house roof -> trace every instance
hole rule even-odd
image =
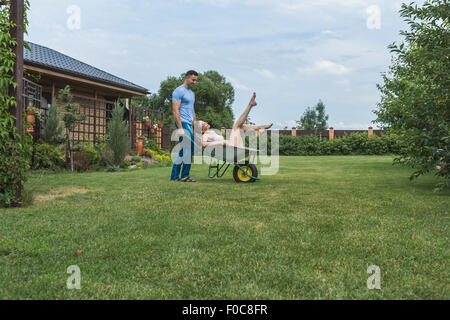
[[[27,41],[31,51],[26,48],[24,50],[24,62],[37,66],[39,66],[56,71],[77,76],[120,87],[144,93],[148,93],[147,89],[94,67],[52,49]]]

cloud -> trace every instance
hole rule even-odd
[[[343,65],[327,60],[316,60],[313,67],[299,68],[298,71],[302,73],[304,73],[316,75],[326,74],[327,75],[334,75],[338,76],[347,74],[351,72],[351,69]]]
[[[321,34],[329,36],[336,36],[337,34],[337,32],[329,30],[325,30],[321,31]]]
[[[378,129],[378,127],[377,127],[372,124],[368,123],[350,123],[342,122],[338,122],[336,123],[332,123],[328,126],[332,127],[336,130],[368,130],[369,127],[373,127],[374,129]]]
[[[292,128],[297,126],[297,124],[295,120],[291,120],[289,121],[279,122],[275,122],[273,125],[272,130],[283,130],[286,128],[288,130]]]
[[[229,76],[226,76],[226,78],[233,86],[236,89],[247,91],[251,91],[251,89],[238,80]]]
[[[255,69],[254,71],[264,78],[271,80],[275,80],[277,77],[273,72],[267,69]]]

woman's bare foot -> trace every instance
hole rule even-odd
[[[255,102],[256,97],[256,93],[253,93],[253,95],[251,99],[249,105],[250,103],[251,107],[253,107],[257,105],[256,100]]]

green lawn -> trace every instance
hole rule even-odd
[[[431,193],[436,181],[431,175],[412,182],[407,179],[412,170],[392,165],[392,157],[378,156],[281,157],[279,174],[265,177],[253,184],[235,184],[230,171],[220,180],[207,179],[207,166],[193,166],[191,174],[199,183],[168,182],[171,168],[156,167],[137,171],[110,173],[55,174],[39,173],[30,174],[26,187],[35,192],[36,199],[32,207],[17,209],[0,209],[0,298],[5,299],[407,299],[450,299],[448,246],[450,197],[448,191],[438,194]],[[367,290],[367,267],[375,264],[381,268],[381,290]],[[81,268],[81,290],[66,289],[67,269],[72,264]]]

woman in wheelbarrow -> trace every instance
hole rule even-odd
[[[252,108],[256,106],[257,104],[255,100],[256,98],[256,93],[254,93],[247,107],[244,112],[233,125],[231,133],[229,139],[225,140],[223,136],[218,134],[213,130],[210,129],[210,125],[206,122],[202,121],[199,121],[199,125],[201,126],[202,134],[202,146],[204,147],[217,145],[236,146],[234,147],[244,148],[244,142],[241,135],[241,129],[245,132],[249,130],[269,129],[274,124],[266,125],[250,125],[244,124]]]

